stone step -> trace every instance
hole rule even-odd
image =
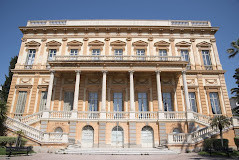
[[[165,148],[166,149],[146,148],[93,148],[89,149],[83,148],[72,148],[70,149],[60,150],[55,153],[62,154],[75,154],[92,155],[147,155],[172,154],[178,154],[174,151],[172,151]]]

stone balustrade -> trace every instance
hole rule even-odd
[[[79,55],[81,56],[56,56],[52,59],[47,61],[52,62],[59,61],[63,62],[70,61],[94,61],[92,62],[99,61],[134,61],[147,61],[151,62],[156,61],[182,61],[182,60],[181,56],[125,56],[127,55],[121,56],[108,56],[104,55],[92,56],[83,56]]]

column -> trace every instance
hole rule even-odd
[[[160,71],[156,71],[156,75],[157,87],[157,94],[158,98],[157,96],[158,100],[158,111],[163,111],[162,99],[161,86],[160,75]]]
[[[106,117],[106,112],[105,114],[106,110],[106,75],[107,71],[103,71],[102,84],[102,101],[101,108],[101,112],[104,112],[99,114],[101,114],[101,118],[105,119]]]
[[[129,71],[130,73],[130,112],[134,112],[132,113],[130,113],[130,117],[131,119],[135,119],[135,111],[134,96],[134,85],[133,72],[135,71]]]
[[[210,40],[212,44],[213,52],[212,54],[216,55],[215,56],[216,63],[217,67],[218,70],[222,70],[222,67],[220,61],[218,52],[216,44],[216,39],[212,39]]]
[[[50,79],[48,89],[47,100],[46,105],[46,109],[45,110],[49,111],[50,110],[50,106],[52,94],[53,84],[54,76],[54,72],[56,71],[51,71],[50,75]]]
[[[183,83],[185,96],[186,108],[187,111],[191,111],[191,109],[189,99],[188,90],[186,78],[186,71],[182,71]]]
[[[46,104],[46,108],[44,109],[45,111],[43,113],[42,118],[49,118],[50,104],[51,104],[52,92],[53,87],[54,73],[56,71],[51,71],[50,75],[50,79],[48,89],[47,100]]]
[[[186,104],[187,118],[188,119],[194,119],[193,116],[193,112],[192,114],[191,110],[192,112],[189,100],[188,90],[186,78],[186,71],[182,71],[183,82],[184,90],[185,100]]]
[[[80,71],[76,71],[76,77],[75,88],[74,97],[74,101],[73,110],[76,111],[78,110],[78,102],[79,92],[80,78],[80,74],[81,72]]]

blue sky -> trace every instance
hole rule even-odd
[[[220,27],[218,32],[216,34],[217,43],[219,54],[223,69],[227,71],[225,75],[229,95],[231,98],[230,89],[236,86],[235,81],[232,77],[234,74],[236,68],[239,67],[239,55],[232,59],[229,59],[225,49],[230,48],[230,42],[239,38],[239,21],[238,17],[239,13],[239,0],[122,0],[118,1],[114,0],[52,0],[41,0],[37,1],[31,0],[0,0],[0,22],[1,20],[0,29],[0,52],[1,56],[0,61],[0,84],[3,84],[5,80],[5,76],[8,72],[9,61],[13,56],[18,55],[20,47],[22,34],[18,28],[20,26],[25,26],[28,20],[77,19],[149,19],[170,20],[168,19],[177,20],[210,20],[213,26]]]

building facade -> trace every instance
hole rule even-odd
[[[9,117],[6,123],[10,131],[22,129],[26,137],[36,144],[60,146],[76,143],[82,147],[150,147],[167,146],[171,148],[200,144],[205,137],[218,134],[217,130],[210,128],[209,121],[210,117],[221,114],[231,117],[232,113],[227,92],[223,69],[220,62],[216,44],[215,35],[218,27],[212,27],[209,21],[143,20],[45,20],[41,21],[28,21],[27,26],[20,27],[23,36],[17,64],[12,71],[14,73],[8,99]],[[235,133],[232,128],[228,128],[224,134],[233,138]],[[229,144],[233,146],[231,139]]]

